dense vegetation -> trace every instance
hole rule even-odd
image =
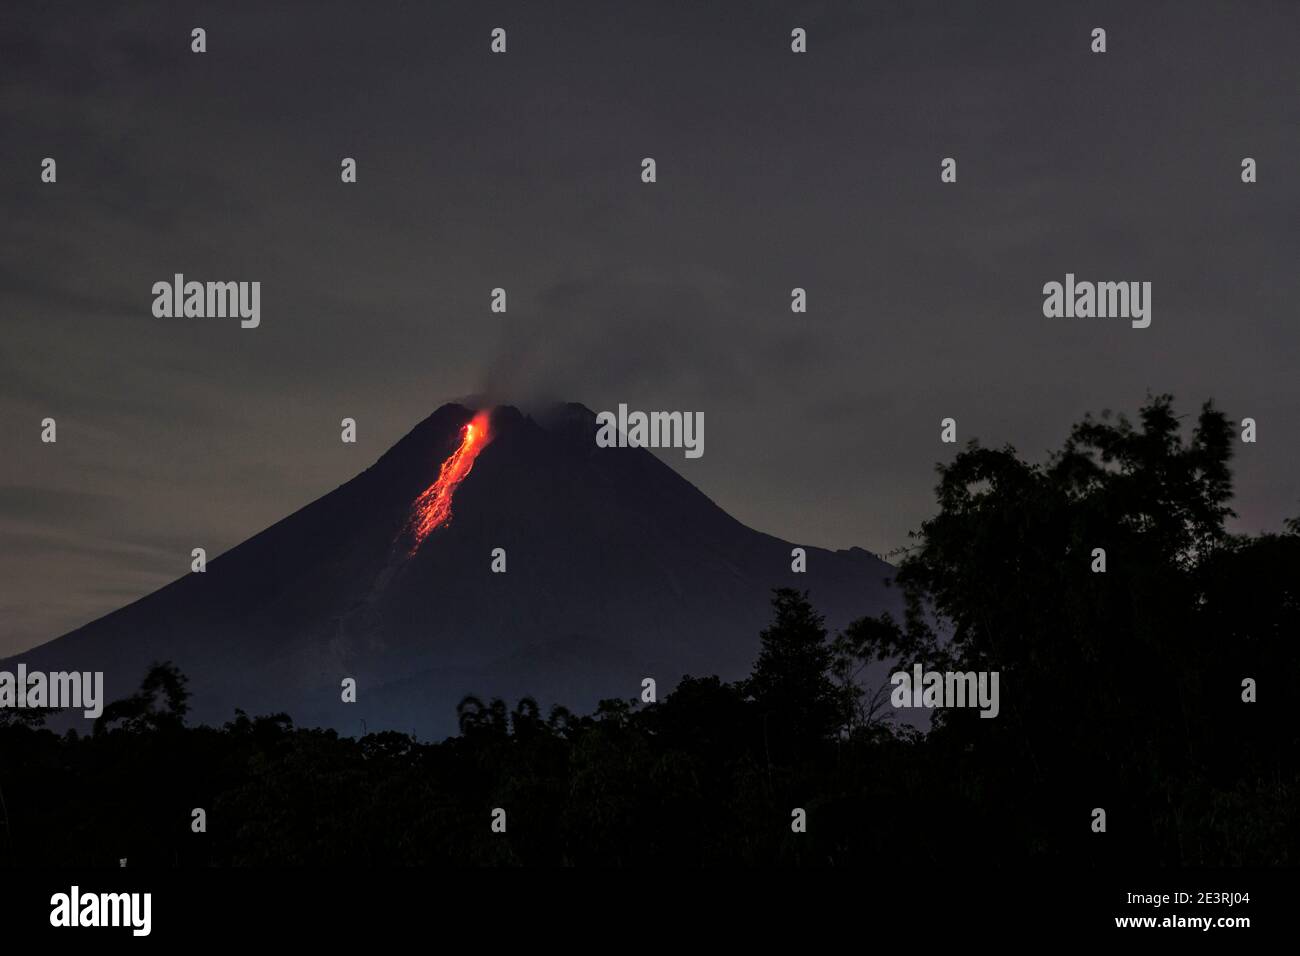
[[[767,864],[909,866],[936,861],[976,869],[1019,863],[1300,864],[1300,723],[1290,708],[1300,684],[1300,527],[1293,521],[1279,534],[1240,536],[1227,533],[1235,429],[1207,405],[1186,436],[1167,396],[1148,401],[1136,424],[1106,416],[1076,425],[1062,451],[1040,466],[973,443],[940,471],[937,514],[919,530],[895,580],[909,602],[906,620],[864,619],[830,636],[806,594],[779,589],[748,680],[687,677],[658,704],[606,700],[592,716],[465,698],[458,737],[430,744],[391,731],[355,739],[293,726],[288,716],[236,717],[222,729],[185,726],[185,678],[164,664],[151,671],[138,695],[107,708],[92,736],[54,735],[29,713],[0,712],[0,781],[9,823],[0,833],[0,859],[12,864],[248,865],[253,864]],[[878,659],[942,670],[997,670],[1002,678],[1000,715],[982,720],[974,709],[939,710],[925,735],[894,721],[887,688],[860,688],[861,671]],[[207,810],[207,833],[190,832],[194,807]],[[1259,703],[1242,701],[1245,678],[1257,680]],[[792,809],[807,811],[807,832],[792,832]],[[507,832],[492,832],[491,812],[506,809]],[[1094,547],[1106,549],[1106,573],[1092,571]],[[1091,830],[1096,807],[1107,810],[1106,833]]]

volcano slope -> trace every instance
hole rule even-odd
[[[103,671],[109,701],[133,694],[150,663],[170,659],[190,678],[191,721],[221,724],[241,708],[252,715],[286,711],[299,725],[332,727],[346,734],[390,728],[433,739],[456,732],[456,705],[463,696],[535,697],[544,709],[557,702],[582,712],[604,697],[635,698],[645,677],[654,677],[662,696],[685,674],[737,678],[747,673],[758,651],[758,633],[769,621],[772,587],[805,588],[832,628],[899,605],[897,593],[885,586],[892,567],[862,549],[830,551],[807,546],[807,572],[791,572],[791,544],[742,525],[645,448],[597,448],[595,416],[581,405],[565,405],[535,419],[502,405],[485,418],[489,433],[452,490],[451,516],[416,542],[412,514],[463,442],[475,411],[453,403],[438,409],[359,476],[209,562],[205,573],[192,573],[118,611],[3,663],[3,669]],[[342,701],[343,679],[356,680],[356,703]],[[493,551],[505,549],[506,573],[493,572]]]

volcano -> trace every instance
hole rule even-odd
[[[221,724],[239,708],[251,714],[287,712],[299,725],[333,727],[346,734],[390,728],[433,738],[456,732],[456,703],[466,695],[536,698],[544,709],[557,702],[582,713],[605,697],[636,698],[644,677],[654,677],[662,696],[685,674],[735,679],[748,673],[759,650],[758,633],[769,622],[772,587],[803,588],[833,628],[859,616],[898,608],[899,598],[884,582],[894,569],[862,548],[836,551],[807,547],[807,572],[791,571],[791,544],[742,525],[645,448],[599,448],[594,414],[581,405],[566,405],[534,418],[506,405],[485,414],[449,403],[424,420],[365,472],[184,577],[128,606],[0,665],[24,662],[30,670],[103,671],[109,701],[133,693],[150,663],[170,659],[190,678],[191,721]],[[356,679],[356,703],[342,702],[343,679]]]

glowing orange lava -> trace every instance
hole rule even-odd
[[[489,413],[481,410],[469,423],[462,427],[460,446],[443,462],[436,481],[417,498],[413,505],[408,530],[413,539],[412,555],[431,532],[447,523],[452,517],[451,505],[455,490],[470,472],[477,456],[489,440]]]

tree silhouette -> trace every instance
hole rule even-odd
[[[154,663],[149,669],[139,691],[130,697],[108,704],[94,724],[94,734],[99,735],[115,727],[130,732],[169,730],[180,730],[188,710],[189,691],[185,688],[188,680],[172,662]]]
[[[973,443],[940,471],[939,514],[924,523],[896,578],[907,596],[906,621],[860,621],[848,630],[859,653],[946,669],[999,671],[1005,721],[979,721],[971,710],[937,710],[930,746],[956,753],[978,752],[979,760],[963,765],[1036,845],[1060,845],[1059,824],[1041,796],[1119,808],[1133,827],[1124,844],[1134,854],[1196,860],[1230,825],[1199,794],[1220,764],[1225,728],[1250,719],[1239,698],[1241,678],[1259,670],[1243,656],[1253,642],[1270,647],[1275,674],[1293,686],[1298,672],[1294,641],[1278,640],[1277,624],[1295,617],[1297,553],[1295,536],[1245,543],[1227,533],[1232,429],[1224,416],[1207,403],[1186,441],[1168,396],[1156,396],[1141,409],[1138,426],[1106,415],[1076,425],[1064,449],[1044,466],[1027,465],[1009,448],[989,451]],[[1295,779],[1295,762],[1278,764],[1281,752],[1268,746],[1269,760],[1254,769]],[[1221,585],[1234,580],[1260,597],[1244,613]],[[1266,551],[1293,583],[1288,586],[1260,567]],[[1095,548],[1105,549],[1106,571],[1092,571]],[[1272,584],[1265,595],[1259,587],[1260,574]],[[1280,799],[1280,794],[1255,794],[1251,799]]]
[[[825,740],[835,732],[842,715],[842,697],[829,676],[833,655],[822,616],[813,609],[806,593],[787,588],[775,589],[772,601],[775,620],[760,635],[760,651],[751,675],[744,683],[745,695],[755,703],[763,719],[765,737],[769,746],[785,754],[795,748]]]
[[[1300,861],[1300,736],[1289,693],[1300,677],[1300,521],[1288,521],[1280,534],[1230,534],[1232,428],[1210,405],[1185,429],[1166,396],[1149,399],[1134,423],[1105,415],[1081,422],[1045,464],[1028,464],[1013,450],[969,445],[940,471],[937,512],[918,531],[895,577],[905,600],[903,615],[854,620],[832,639],[809,594],[778,588],[747,680],[686,676],[656,704],[609,698],[585,716],[554,705],[544,721],[537,700],[464,697],[456,707],[460,736],[437,743],[386,730],[356,739],[294,725],[288,715],[236,715],[222,728],[186,727],[187,682],[171,664],[151,666],[138,693],[107,705],[91,737],[56,734],[19,714],[0,714],[0,772],[10,839],[0,838],[3,862],[113,865],[123,855],[138,865],[874,865],[882,859],[988,866],[1052,861],[1078,868],[1113,864],[1293,865]],[[859,686],[866,666],[884,660],[900,668],[999,672],[1000,714],[984,720],[975,708],[935,709],[926,734],[894,720],[884,691]],[[222,825],[198,839],[187,827],[192,806],[205,806]],[[1112,827],[1105,840],[1089,839],[1088,808],[1105,807]],[[485,815],[493,806],[510,809],[509,833],[491,834]],[[796,836],[788,825],[793,806],[809,812],[809,830]],[[1106,570],[1093,572],[1096,548],[1105,549]]]

